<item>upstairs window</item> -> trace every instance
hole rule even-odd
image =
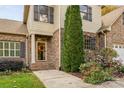
[[[53,24],[54,22],[54,8],[52,7],[47,6],[43,5],[34,5],[34,19],[35,21],[39,21],[47,23],[49,23]]]
[[[83,13],[83,19],[90,21],[92,21],[92,8],[86,5],[80,5],[80,12]]]
[[[96,38],[94,37],[89,36],[85,35],[84,37],[85,41],[84,43],[86,43],[84,45],[85,49],[94,50],[95,50],[96,44]]]

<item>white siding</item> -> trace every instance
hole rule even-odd
[[[59,7],[57,6],[53,6],[54,8],[54,24],[46,23],[42,22],[34,21],[34,8],[33,7],[35,6],[30,6],[29,14],[28,19],[27,25],[29,33],[32,34],[32,33],[35,34],[52,35],[53,35],[54,31],[56,31],[59,27],[59,17],[58,19],[59,15]]]
[[[83,23],[83,27],[82,27],[84,31],[89,32],[93,32],[94,33],[98,31],[98,30],[101,26],[101,10],[100,6],[92,5],[91,4],[92,10],[92,22],[85,20],[83,20],[82,25]],[[61,5],[60,12],[61,10],[61,14],[60,14],[61,16],[60,21],[61,19],[60,25],[61,23],[61,28],[64,28],[65,12],[66,13],[67,6],[65,5]]]

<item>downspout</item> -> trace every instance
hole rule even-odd
[[[61,60],[62,62],[61,57],[61,25],[59,24],[59,70],[61,66]],[[61,21],[60,15],[61,11],[60,13],[61,7],[59,5],[59,23]]]

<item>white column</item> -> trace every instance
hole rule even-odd
[[[30,65],[28,63],[28,36],[26,36],[26,66]]]
[[[31,62],[32,64],[35,63],[35,34],[32,34],[31,37]]]

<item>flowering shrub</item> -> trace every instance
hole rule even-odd
[[[85,55],[85,61],[86,63],[81,64],[79,69],[80,69],[81,72],[84,78],[85,82],[94,84],[103,82],[108,80],[112,80],[112,77],[117,76],[119,77],[124,76],[124,65],[123,67],[120,61],[121,60],[115,60],[118,55],[116,51],[110,48],[104,48],[102,49],[98,52],[94,51],[90,51],[88,50],[84,52],[86,52]]]
[[[83,76],[87,76],[93,71],[100,71],[102,68],[100,65],[95,62],[86,62],[88,63],[81,64],[79,68]]]
[[[90,62],[95,61],[96,55],[97,55],[97,51],[85,50],[85,62]]]

